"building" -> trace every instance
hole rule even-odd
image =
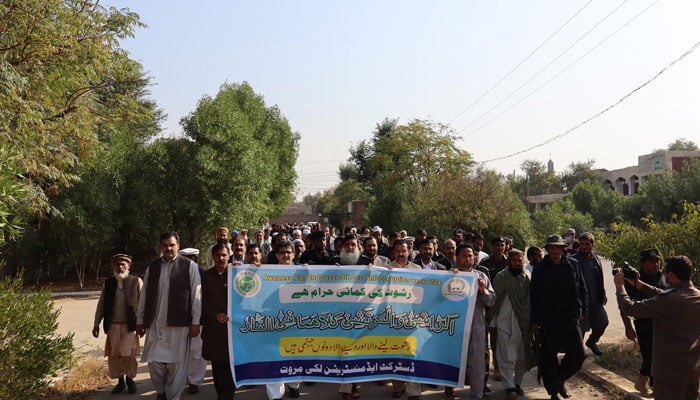
[[[609,171],[605,169],[598,169],[601,182],[605,190],[614,190],[626,196],[637,194],[641,185],[649,179],[656,179],[667,169],[678,171],[682,170],[684,162],[691,159],[700,159],[700,151],[678,151],[660,150],[653,153],[639,156],[638,159],[638,165]]]

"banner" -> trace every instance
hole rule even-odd
[[[360,266],[288,266],[266,265],[259,267],[245,265],[228,269],[230,331],[229,348],[234,380],[238,386],[269,383],[308,381],[327,382],[355,382],[392,379],[461,387],[464,383],[467,350],[477,288],[476,273],[403,269]]]

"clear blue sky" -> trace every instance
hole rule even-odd
[[[348,147],[370,137],[376,124],[386,118],[397,118],[404,123],[416,118],[448,123],[464,138],[460,143],[478,162],[514,153],[559,134],[601,111],[650,78],[700,40],[700,4],[697,0],[523,1],[360,1],[168,1],[106,0],[103,5],[130,8],[149,26],[122,44],[153,78],[152,96],[168,115],[163,135],[180,135],[179,119],[194,110],[202,95],[215,95],[221,83],[248,81],[270,106],[277,104],[301,137],[298,165],[298,194],[319,192],[337,183],[337,166],[349,157]],[[563,138],[529,152],[505,160],[489,162],[486,166],[504,173],[520,172],[519,166],[525,159],[553,160],[558,172],[572,162],[594,159],[596,167],[613,169],[637,164],[637,156],[662,147],[681,137],[700,143],[700,49],[614,109]],[[498,86],[470,108],[466,109],[551,35],[579,10],[579,14]],[[500,114],[566,68],[650,5],[642,14],[541,89],[504,114]],[[600,24],[562,56],[558,56],[603,19]],[[496,107],[503,99],[525,83],[524,87]]]

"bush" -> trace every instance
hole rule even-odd
[[[0,354],[0,369],[2,376],[0,383],[0,399],[12,400],[16,399],[39,398],[48,385],[48,378],[62,369],[70,365],[73,351],[73,335],[60,336],[56,334],[59,312],[54,310],[47,291],[43,290],[36,293],[31,293],[23,289],[20,278],[7,278],[0,281]]]
[[[680,216],[673,215],[670,222],[655,222],[652,216],[643,219],[645,227],[641,228],[625,223],[613,224],[609,232],[600,238],[597,244],[597,248],[617,265],[623,261],[627,261],[634,265],[638,264],[641,250],[647,248],[656,248],[663,258],[678,255],[687,255],[693,263],[695,269],[693,279],[696,285],[700,283],[700,248],[697,244],[697,239],[700,235],[700,204],[684,203],[682,208],[684,213]]]

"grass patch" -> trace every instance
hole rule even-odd
[[[82,400],[87,398],[91,395],[96,392],[98,388],[107,384],[111,381],[107,374],[107,367],[104,357],[87,357],[80,359],[74,367],[69,370],[63,378],[58,380],[48,388],[44,398],[48,400]]]
[[[639,348],[638,343],[630,341],[626,339],[622,339],[619,343],[598,343],[604,355],[595,358],[595,363],[617,374],[634,382],[637,376],[642,360]]]

